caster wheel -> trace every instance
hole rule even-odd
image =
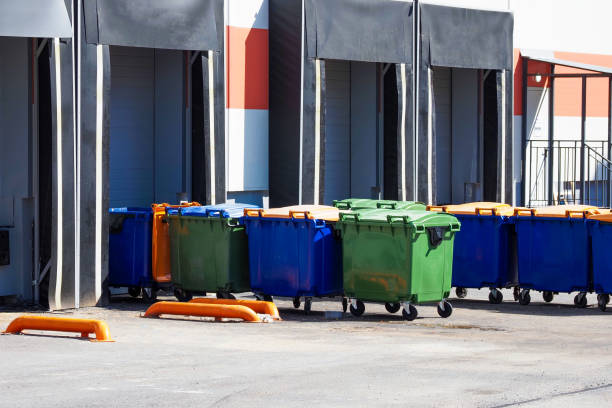
[[[385,307],[386,309],[389,313],[393,314],[399,311],[400,307],[401,307],[399,303],[385,303]]]
[[[456,296],[461,299],[466,297],[467,295],[467,289],[462,287],[457,287],[456,290]]]
[[[437,311],[440,317],[445,318],[446,318],[450,317],[453,311],[453,309],[452,305],[448,302],[443,300],[442,304],[444,308],[443,310],[440,304],[438,304],[437,309]]]
[[[554,293],[550,291],[544,291],[543,294],[543,298],[545,302],[549,303],[553,300],[554,296]]]
[[[157,290],[152,288],[142,288],[142,296],[145,302],[155,302],[157,298]]]
[[[128,289],[128,293],[131,297],[136,298],[140,296],[141,292],[142,291],[140,287],[129,287]]]
[[[182,290],[184,289],[175,288],[174,291],[174,296],[181,302],[186,302],[190,301],[193,297],[192,293],[188,291]]]
[[[520,304],[524,306],[529,305],[531,299],[530,298],[529,290],[525,289],[520,292],[518,300]]]
[[[299,297],[295,297],[293,300],[293,305],[295,309],[299,309],[301,305],[301,302]]]
[[[578,294],[577,294],[574,299],[574,303],[577,307],[584,308],[587,306],[587,298],[586,293],[582,292]]]
[[[270,295],[263,295],[263,300],[268,302],[272,302],[273,300],[272,296]]]
[[[598,306],[601,311],[604,312],[606,311],[608,303],[609,303],[610,297],[608,294],[602,294],[598,295]]]
[[[354,307],[351,303],[350,307],[350,311],[353,316],[358,317],[362,315],[365,311],[365,306],[363,302],[357,299],[356,303],[356,307]]]
[[[310,314],[312,305],[312,298],[307,297],[307,298],[304,299],[304,311],[306,315]]]
[[[412,321],[416,319],[418,315],[418,312],[415,306],[411,305],[409,305],[408,310],[409,308],[408,312],[405,308],[402,311],[402,315],[405,320]]]
[[[492,304],[501,304],[503,300],[503,296],[502,292],[496,289],[492,289],[489,294],[489,302]]]
[[[342,305],[343,313],[347,313],[346,312],[348,308],[348,299],[346,298],[342,298]]]
[[[520,288],[517,286],[515,286],[513,290],[513,296],[515,301],[517,301],[519,300],[520,292]]]

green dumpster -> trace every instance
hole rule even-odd
[[[358,209],[377,209],[404,210],[425,210],[426,208],[425,204],[419,202],[409,201],[382,200],[353,198],[348,198],[350,199],[338,200],[333,200],[333,206],[341,210]]]
[[[343,279],[345,295],[351,299],[351,313],[358,317],[366,311],[363,302],[384,302],[388,311],[395,314],[403,305],[403,317],[408,320],[413,320],[418,316],[414,304],[438,302],[438,312],[441,317],[448,317],[452,312],[452,306],[446,300],[451,290],[454,234],[460,229],[460,223],[455,217],[449,214],[420,211],[402,210],[366,209],[363,210],[341,213],[337,226],[342,238],[343,260]]]
[[[239,204],[224,204],[216,206],[167,209],[170,238],[172,278],[175,296],[181,301],[187,301],[196,293],[216,292],[218,298],[233,298],[233,293],[250,291],[250,281],[248,251],[248,241],[242,219],[244,208],[257,208],[254,206]]]

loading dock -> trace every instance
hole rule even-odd
[[[67,78],[72,76],[70,51],[72,32],[68,10],[62,0],[41,0],[32,2],[8,1],[0,3],[0,147],[0,252],[0,298],[11,297],[18,301],[47,304],[54,299],[56,271],[62,268],[63,249],[72,243],[70,236],[63,238],[64,225],[71,225],[71,220],[58,203],[64,196],[62,188],[64,160],[70,162],[69,156],[64,154],[64,147],[70,145],[73,137],[70,126],[64,126],[63,118],[71,119],[72,84]],[[69,185],[66,197],[71,195]]]

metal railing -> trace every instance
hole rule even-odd
[[[526,181],[528,188],[525,203],[531,207],[544,206],[550,204],[584,204],[602,207],[611,207],[612,199],[612,163],[608,157],[609,146],[607,141],[586,141],[584,148],[584,170],[582,167],[582,144],[580,140],[555,140],[552,144],[552,150],[548,140],[532,140],[528,142],[527,155],[527,167]],[[549,159],[553,159],[552,174],[550,174]],[[552,180],[552,186],[549,185]]]

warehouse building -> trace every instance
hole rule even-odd
[[[272,0],[270,4],[271,68],[270,99],[271,113],[270,148],[270,182],[271,202],[275,205],[297,202],[330,204],[334,200],[351,196],[447,203],[486,199],[504,201],[511,193],[511,174],[503,164],[511,162],[511,122],[512,14],[503,12],[477,10],[393,1],[338,0],[334,1],[312,0]]]

